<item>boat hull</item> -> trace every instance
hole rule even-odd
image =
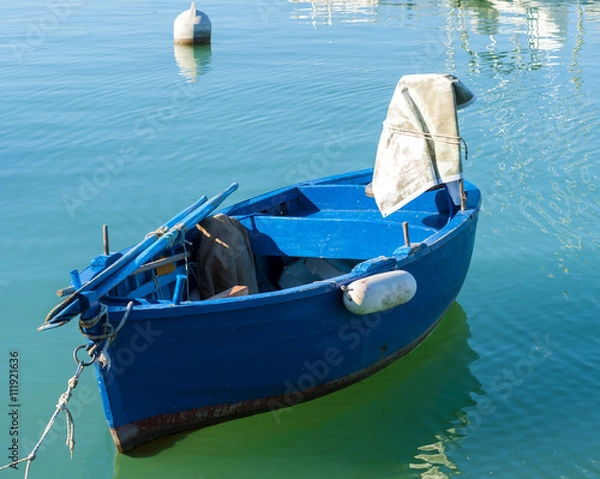
[[[206,406],[173,413],[166,413],[117,427],[111,427],[110,431],[116,446],[120,452],[127,452],[140,445],[161,437],[192,429],[200,428],[209,426],[230,420],[237,419],[256,414],[270,412],[275,423],[281,423],[285,414],[285,409],[301,403],[321,397],[347,387],[368,377],[383,369],[411,351],[423,341],[435,327],[442,318],[441,316],[431,327],[412,343],[366,368],[348,376],[301,391],[288,382],[286,393],[276,396],[247,400],[229,404],[223,404]]]
[[[97,366],[98,381],[106,415],[117,449],[126,452],[145,442],[167,435],[257,413],[271,411],[275,422],[282,420],[282,409],[332,392],[368,377],[412,350],[429,334],[457,296],[467,274],[475,237],[479,203],[464,212],[459,212],[439,234],[418,248],[407,248],[389,257],[373,261],[368,270],[359,270],[332,281],[326,281],[281,291],[225,300],[196,302],[178,305],[137,306],[107,351],[111,368]],[[359,278],[400,268],[413,275],[418,285],[416,295],[407,303],[388,310],[363,316],[353,314],[344,307],[342,287]],[[118,324],[123,314],[124,307],[111,306],[109,310],[111,323]]]

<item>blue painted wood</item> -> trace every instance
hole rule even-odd
[[[364,170],[283,188],[223,209],[222,213],[235,216],[247,227],[254,253],[265,260],[289,261],[289,257],[321,257],[360,260],[352,270],[327,281],[319,281],[291,288],[216,300],[190,301],[184,296],[179,306],[171,304],[176,276],[185,272],[184,264],[177,264],[174,271],[155,280],[146,273],[119,283],[118,297],[105,295],[102,300],[108,307],[110,323],[118,326],[130,298],[137,298],[131,315],[106,352],[112,363],[110,370],[97,366],[97,375],[106,416],[117,447],[123,452],[157,437],[258,412],[273,411],[305,401],[349,385],[381,369],[419,344],[431,331],[458,294],[466,276],[474,244],[480,201],[478,188],[465,181],[467,210],[461,211],[451,205],[444,189],[425,193],[398,212],[383,220],[372,199],[364,196],[364,188],[372,179],[372,170]],[[395,269],[407,270],[417,280],[417,292],[410,302],[377,314],[355,316],[343,306],[342,288],[355,280]],[[408,221],[411,238],[419,246],[403,247],[402,221]],[[188,231],[188,239],[193,242],[196,229]],[[181,251],[175,245],[168,250],[173,255]]]
[[[96,288],[99,283],[104,281],[114,274],[154,243],[159,237],[152,235],[147,237],[139,243],[133,247],[128,249],[117,261],[110,263],[106,269],[101,270],[98,274],[94,274],[86,283],[78,287],[75,285],[76,291],[66,298],[49,312],[44,323],[37,330],[51,329],[64,324],[79,313],[78,298],[80,293]],[[160,229],[169,229],[179,222],[185,217],[203,205],[209,199],[204,195],[191,205],[186,208],[162,225]],[[62,319],[54,319],[61,314]]]
[[[381,251],[381,240],[388,241],[389,236],[395,238],[400,245],[403,240],[402,223],[395,221],[384,222],[375,220],[373,215],[366,219],[353,211],[346,211],[347,217],[324,217],[313,215],[309,217],[247,216],[241,220],[248,230],[253,252],[260,255],[300,257],[343,258],[364,260],[378,255]],[[421,218],[417,218],[413,215],[414,222],[409,229],[411,241],[423,241],[437,230],[422,225]],[[298,240],[304,237],[305,241]]]
[[[161,236],[151,235],[124,254],[122,259],[110,266],[106,273],[98,276],[70,296],[51,311],[47,316],[46,323],[37,329],[48,329],[53,325],[60,326],[82,312],[79,306],[78,295],[82,289],[86,291],[92,289],[98,292],[98,297],[102,297],[138,268],[155,257],[179,239],[180,235],[206,217],[216,208],[232,193],[238,188],[238,183],[233,183],[226,190],[207,201],[204,197],[190,207],[182,211],[171,220],[164,225],[169,230]]]
[[[156,241],[133,259],[113,276],[98,284],[96,288],[100,297],[105,295],[118,284],[140,267],[152,260],[166,249],[181,241],[183,235],[216,209],[229,196],[240,186],[236,183],[232,183],[226,190],[210,199],[209,201],[196,210],[191,212],[182,219]]]

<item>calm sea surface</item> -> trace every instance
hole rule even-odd
[[[476,104],[460,112],[461,132],[470,145],[465,175],[481,188],[485,201],[469,276],[458,299],[433,335],[414,352],[381,373],[353,387],[275,416],[261,415],[174,437],[162,450],[145,450],[136,457],[117,455],[108,431],[92,372],[86,370],[72,400],[77,446],[70,461],[62,417],[32,466],[32,478],[273,478],[593,478],[600,478],[600,284],[599,98],[600,2],[504,0],[337,1],[227,0],[198,4],[213,20],[213,47],[173,50],[172,21],[190,4],[161,0],[102,1],[51,0],[43,2],[3,0],[0,9],[0,290],[0,466],[8,462],[10,435],[9,358],[15,352],[19,359],[18,422],[20,456],[27,454],[38,438],[75,367],[70,352],[82,341],[74,325],[42,333],[35,331],[57,299],[54,292],[69,283],[68,270],[82,267],[102,249],[101,224],[109,223],[113,251],[135,242],[202,194],[215,194],[234,180],[241,184],[236,200],[292,182],[372,166],[385,112],[399,77],[411,73],[448,72],[458,76],[479,96]],[[0,472],[3,477],[23,477],[22,469]]]

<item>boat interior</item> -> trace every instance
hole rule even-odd
[[[444,227],[458,209],[453,203],[445,187],[433,189],[421,195],[397,212],[382,218],[373,198],[367,195],[364,184],[310,184],[282,190],[278,193],[243,202],[225,209],[224,213],[241,226],[247,238],[247,248],[231,246],[236,241],[226,237],[214,238],[211,232],[202,234],[202,227],[187,232],[185,244],[179,244],[166,251],[163,257],[141,267],[113,289],[108,296],[112,300],[136,300],[139,304],[174,303],[222,298],[281,290],[328,279],[348,273],[360,262],[383,255],[390,256],[406,243],[402,223],[407,222],[411,245],[421,243]],[[232,266],[249,257],[253,270],[248,273],[256,279],[255,287],[252,279],[240,283],[240,277],[222,278]],[[209,237],[219,250],[216,259],[206,272],[206,254],[213,254],[212,250],[199,253],[200,243]],[[208,275],[213,275],[214,290],[202,291]],[[183,276],[184,288],[177,288],[177,280]]]

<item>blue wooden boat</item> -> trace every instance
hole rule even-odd
[[[41,329],[49,329],[78,317],[80,329],[89,340],[96,363],[97,378],[107,420],[117,448],[122,452],[169,434],[270,410],[277,422],[284,408],[327,394],[366,378],[411,351],[430,333],[457,296],[466,277],[474,244],[481,192],[469,182],[458,179],[459,202],[450,181],[439,178],[383,217],[377,191],[378,163],[375,168],[304,182],[250,199],[211,213],[236,188],[236,184],[207,202],[205,196],[137,244],[117,253],[104,252],[80,273],[72,272],[72,286],[60,293],[67,297],[51,311]],[[216,237],[205,226],[219,221],[233,224],[232,236],[244,237],[242,248],[234,239]],[[430,150],[438,147],[435,129],[431,124],[421,138]],[[456,105],[466,90],[458,80],[449,77]],[[251,268],[252,280],[243,280],[248,271],[234,271],[240,263]],[[205,268],[217,273],[207,281],[201,277]],[[213,247],[222,248],[211,261],[206,260]],[[403,134],[388,124],[394,135]]]

